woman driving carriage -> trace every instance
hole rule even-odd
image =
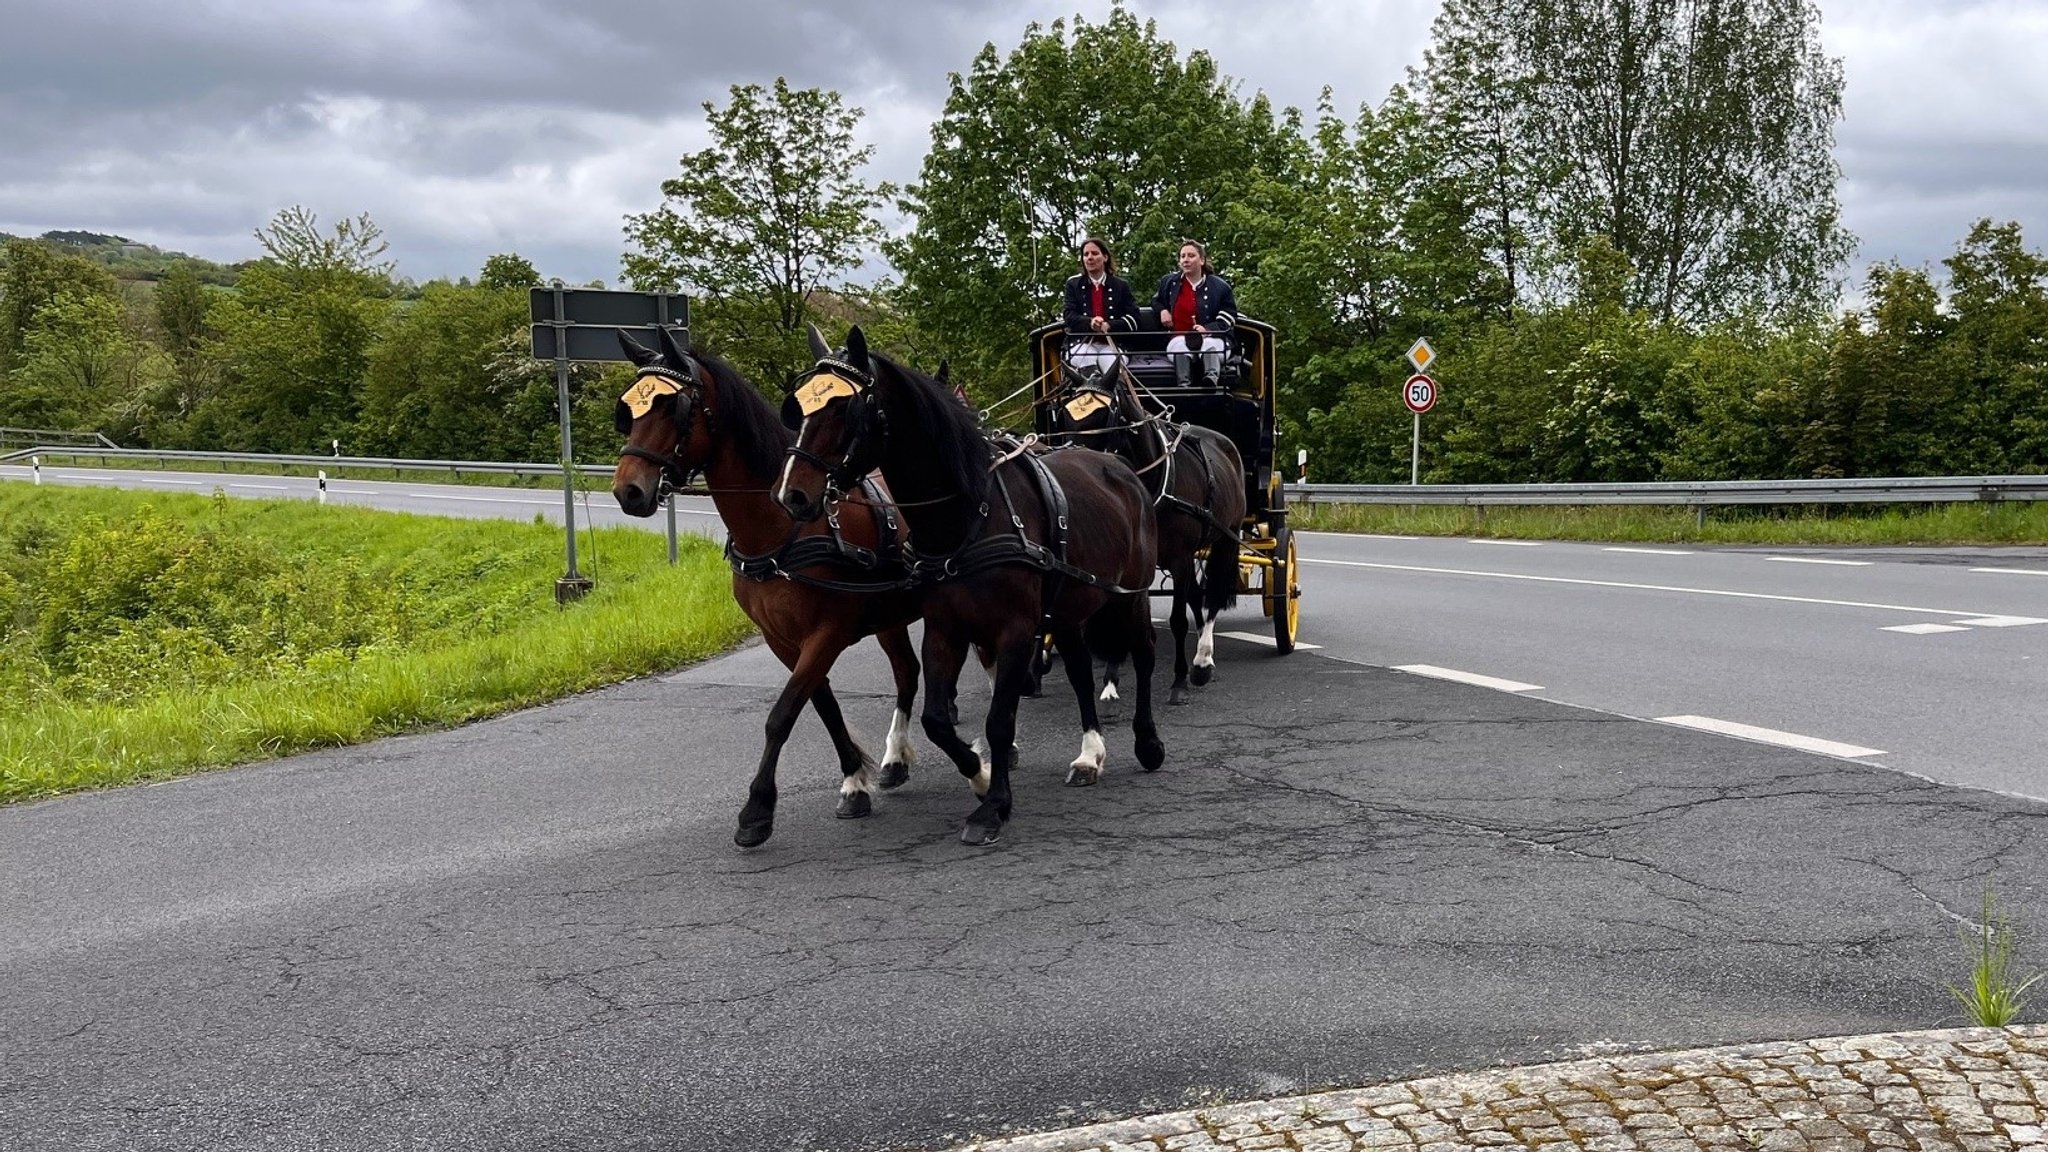
[[[1114,332],[1129,333],[1138,330],[1138,310],[1129,283],[1115,274],[1114,257],[1105,241],[1092,236],[1083,241],[1079,251],[1082,272],[1069,278],[1065,284],[1064,322],[1070,337],[1066,359],[1078,372],[1097,371],[1106,376],[1114,373],[1122,358],[1110,337]]]
[[[1191,346],[1198,352],[1203,369],[1196,384],[1213,382],[1220,370],[1225,346],[1220,336],[1235,326],[1237,306],[1231,286],[1207,262],[1205,245],[1191,239],[1182,241],[1178,256],[1179,270],[1162,278],[1153,302],[1163,329],[1177,333],[1166,347],[1179,383],[1186,386],[1190,382]],[[1211,334],[1207,339],[1190,334]]]

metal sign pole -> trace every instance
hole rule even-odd
[[[1413,434],[1411,448],[1411,486],[1419,485],[1419,459],[1420,413],[1413,413]]]
[[[593,582],[578,572],[575,517],[575,470],[573,460],[567,324],[562,281],[553,281],[554,321],[556,329],[555,365],[560,425],[561,462],[564,486],[567,574],[556,582],[556,598],[559,604],[578,599],[590,590]]]
[[[671,566],[678,564],[677,515],[675,505],[676,495],[672,492],[667,500],[667,535],[668,561]]]

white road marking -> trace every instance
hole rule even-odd
[[[462,495],[452,495],[429,493],[411,492],[405,494],[411,498],[477,502],[549,506],[557,505],[559,501]]]
[[[2007,574],[2037,576],[2048,576],[2048,569],[2017,569],[1988,567],[1970,568],[1969,572],[1996,574]]]
[[[1670,586],[1526,574],[1354,561],[1319,559],[1302,557],[1302,563],[1457,576],[1466,576],[1570,585],[1681,593],[1687,594],[1904,612],[1925,616],[1961,617],[1973,614],[1951,609],[1863,602],[1681,586]]]
[[[1396,666],[1397,670],[1427,677],[1452,681],[1510,692],[1541,691],[1543,686],[1423,664]]]
[[[1871,566],[1873,562],[1849,560],[1806,557],[1772,556],[1766,559],[1775,562],[1779,562],[1841,566]]]
[[[1882,630],[1914,635],[1926,635],[1969,631],[1968,628],[1932,623],[1889,626]]]
[[[1976,627],[1999,628],[2033,625],[2048,623],[2048,620],[2014,615],[1990,615],[1988,616],[1954,620],[1955,624]]]
[[[246,483],[230,483],[227,487],[238,488],[281,491],[290,491],[289,486]]]
[[[1885,751],[1702,716],[1684,715],[1656,718],[1660,722],[1818,753],[1851,758],[1885,755]]]
[[[1542,546],[1543,542],[1535,541],[1477,538],[1471,538],[1466,542],[1475,544],[1504,546],[1533,547]]]
[[[1689,556],[1695,554],[1693,551],[1630,547],[1605,547],[1602,551],[1635,554],[1673,556]]]
[[[1415,536],[1383,534],[1359,533],[1358,538],[1403,541],[1413,541],[1420,538]]]
[[[1216,632],[1217,635],[1277,648],[1277,641],[1271,636],[1238,631]],[[1298,650],[1319,650],[1324,646],[1297,640],[1293,646]]]

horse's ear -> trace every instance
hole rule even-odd
[[[689,358],[686,350],[682,348],[668,326],[661,326],[656,329],[661,347],[670,367],[680,371],[689,363]]]
[[[637,367],[646,367],[657,362],[660,358],[660,354],[642,345],[626,329],[615,329],[620,346],[625,356]]]
[[[634,421],[630,410],[624,400],[615,402],[614,415],[614,426],[618,433],[623,436],[630,435]]]
[[[869,353],[864,334],[856,323],[847,333],[846,350],[848,361],[864,369],[869,367]]]
[[[808,346],[815,360],[821,360],[830,356],[831,350],[814,322],[806,322],[806,329]]]
[[[786,397],[781,406],[780,413],[781,422],[792,431],[797,431],[801,429],[803,422],[803,416],[797,397],[792,393]]]
[[[935,380],[942,385],[950,385],[950,361],[942,359],[935,375]]]

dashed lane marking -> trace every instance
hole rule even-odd
[[[1603,551],[1620,553],[1667,556],[1686,556],[1695,555],[1693,551],[1665,549],[1622,547],[1604,547]]]
[[[1522,547],[1539,547],[1544,542],[1538,541],[1531,541],[1479,538],[1471,538],[1466,542],[1475,544],[1501,546]]]
[[[473,502],[552,506],[559,506],[560,500],[539,500],[519,498],[509,498],[412,492],[405,495],[412,498]]]
[[[1277,642],[1270,636],[1238,631],[1218,632],[1214,635],[1255,643],[1277,648]],[[1298,650],[1319,650],[1324,646],[1297,640],[1293,647]]]
[[[1659,722],[1807,751],[1848,758],[1856,758],[1885,755],[1884,751],[1845,743],[1707,717],[1691,715],[1657,717]]]
[[[1806,557],[1772,556],[1766,558],[1774,562],[1778,562],[1840,566],[1871,566],[1874,562],[1867,561]]]
[[[1917,615],[1957,618],[1976,614],[1958,610],[1728,590],[1516,573],[1312,558],[1303,556],[1301,563],[1456,576],[1463,576],[1567,585],[1665,592],[1731,598],[1869,609],[1912,613]]]
[[[1966,632],[1969,628],[1948,625],[1928,623],[1888,626],[1882,630],[1914,635],[1927,635],[1943,633]]]
[[[1396,666],[1397,670],[1427,677],[1452,681],[1510,692],[1541,691],[1543,686],[1424,664]]]
[[[1990,615],[1980,617],[1953,620],[1954,624],[1973,627],[1996,628],[2014,627],[2044,624],[2048,624],[2048,620],[2014,615]]]
[[[2037,576],[2048,577],[2048,569],[2020,569],[1989,567],[1980,567],[1968,569],[1974,573],[2001,574]]]
[[[290,486],[247,483],[230,483],[226,487],[235,488],[277,491],[291,491]]]

